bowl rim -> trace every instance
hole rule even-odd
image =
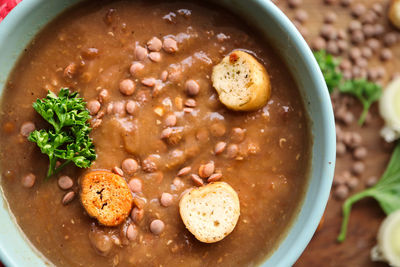
[[[309,215],[308,223],[295,238],[290,247],[295,249],[288,252],[283,259],[281,257],[277,266],[292,266],[302,254],[312,238],[319,224],[324,213],[329,198],[332,185],[336,160],[336,133],[333,109],[329,92],[324,77],[311,49],[303,37],[295,26],[285,14],[274,4],[269,0],[254,0],[264,12],[268,12],[287,32],[288,39],[291,39],[301,58],[307,67],[311,70],[310,75],[315,87],[320,89],[313,92],[320,100],[319,107],[321,108],[320,112],[324,114],[322,123],[323,129],[323,138],[326,146],[324,152],[321,156],[323,158],[322,162],[328,163],[321,166],[321,173],[325,175],[320,179],[321,182],[314,200],[313,206]],[[272,255],[265,260],[261,266],[266,267],[266,263],[275,256],[296,224],[305,205],[305,201],[310,187],[312,175],[312,168],[309,174],[310,183],[307,187],[307,191],[297,215],[292,223],[288,232]],[[314,161],[313,155],[311,155],[312,161]],[[314,149],[315,143],[311,145]],[[312,164],[311,168],[315,167]]]
[[[323,128],[323,139],[326,146],[325,150],[324,161],[330,162],[329,166],[321,166],[322,172],[326,176],[321,182],[318,193],[315,197],[316,201],[309,214],[310,217],[306,226],[296,237],[291,247],[295,249],[280,259],[278,266],[292,266],[300,256],[310,241],[316,229],[323,214],[328,200],[332,182],[334,170],[336,153],[336,141],[334,117],[329,95],[324,78],[313,55],[308,45],[296,28],[283,12],[269,0],[253,0],[253,2],[261,8],[263,12],[267,12],[279,24],[286,30],[288,36],[301,56],[300,60],[312,71],[310,73],[311,79],[316,88],[321,88],[315,92],[321,100],[319,107],[324,115]],[[12,33],[12,29],[18,25],[19,21],[29,14],[32,9],[41,4],[44,0],[32,0],[30,1],[22,1],[8,14],[0,24],[0,40],[6,40],[8,34]],[[5,241],[0,239],[0,254],[0,258],[6,266],[19,266],[15,259],[7,249],[7,246],[1,245]],[[269,257],[264,260],[261,265],[267,264],[270,259],[275,255],[289,234],[289,230],[285,237],[283,237],[278,246]],[[29,244],[34,252],[39,258],[43,258],[42,254],[38,252],[32,244]],[[297,223],[296,217],[289,227],[292,229]],[[304,205],[304,199],[296,216],[298,217]],[[19,228],[11,211],[10,215],[14,220],[15,227]],[[228,0],[224,1],[233,3],[241,0]],[[74,0],[72,5],[81,0]],[[26,241],[30,243],[23,233]],[[52,20],[50,19],[45,25]],[[10,208],[6,207],[7,211]]]

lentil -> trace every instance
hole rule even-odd
[[[204,184],[203,180],[197,175],[196,174],[192,174],[191,177],[192,180],[196,186],[203,186]]]
[[[224,152],[225,149],[227,145],[226,142],[221,141],[219,142],[215,145],[215,147],[214,151],[216,155],[218,155]]]
[[[126,112],[131,115],[133,115],[137,112],[138,108],[138,107],[135,101],[131,100],[128,100],[126,103],[125,109],[126,107]]]
[[[165,52],[170,53],[174,53],[178,51],[178,49],[177,42],[173,39],[169,37],[164,39],[162,48],[163,48]]]
[[[122,94],[128,96],[133,94],[135,90],[135,85],[132,80],[128,79],[127,79],[120,81],[119,89]]]
[[[342,200],[346,198],[349,194],[349,190],[347,186],[345,185],[340,185],[334,190],[334,194],[337,199]]]
[[[150,59],[151,60],[154,62],[160,62],[162,58],[160,53],[158,52],[150,52],[148,56]]]
[[[36,128],[35,124],[33,122],[27,121],[29,122],[24,122],[21,127],[20,130],[20,134],[25,137],[28,137],[29,136],[31,132],[33,132]]]
[[[205,178],[207,178],[213,174],[215,169],[215,165],[212,161],[208,163],[200,166],[198,172],[200,177]]]
[[[142,190],[142,182],[141,180],[137,178],[134,178],[130,180],[128,184],[130,189],[131,189],[132,192],[137,193],[141,192]]]
[[[131,212],[131,219],[137,224],[142,221],[142,220],[144,216],[144,210],[137,207],[134,207]]]
[[[161,196],[160,201],[162,206],[167,207],[171,206],[173,203],[173,196],[171,194],[167,193],[163,193]]]
[[[220,173],[215,173],[211,175],[210,176],[207,180],[208,183],[209,181],[209,183],[218,181],[222,178],[222,174]]]
[[[127,229],[126,232],[126,237],[127,237],[129,241],[133,241],[137,239],[138,233],[138,231],[136,227],[132,224],[130,224]]]
[[[62,200],[62,204],[65,205],[69,204],[74,198],[75,197],[75,193],[74,191],[70,191],[68,192],[64,195],[64,196]]]
[[[131,66],[130,67],[130,74],[134,77],[136,77],[138,74],[139,73],[144,69],[144,64],[143,64],[139,62],[133,62]]]
[[[136,59],[140,61],[144,61],[147,57],[148,56],[148,52],[146,48],[143,47],[138,45],[137,47],[136,45],[135,53]]]
[[[24,187],[29,188],[33,187],[34,183],[35,183],[36,177],[34,174],[30,173],[26,175],[22,178],[21,182],[23,186]]]
[[[159,38],[155,37],[151,38],[147,43],[147,46],[150,51],[155,51],[157,52],[161,50],[162,46],[162,42]]]
[[[191,96],[195,96],[199,93],[200,87],[198,83],[194,80],[187,80],[185,84],[185,88],[188,95]]]
[[[87,108],[89,111],[90,115],[94,116],[95,115],[98,113],[101,107],[101,105],[99,101],[95,100],[92,100],[87,103]]]
[[[138,164],[136,160],[131,158],[128,158],[124,160],[121,165],[122,167],[123,172],[127,174],[131,174],[135,173],[138,169]]]
[[[73,180],[68,176],[65,175],[61,176],[58,180],[58,185],[61,189],[66,190],[71,189],[73,185]]]
[[[152,233],[156,235],[160,235],[163,231],[165,227],[165,225],[163,221],[156,219],[157,220],[153,220],[150,225],[150,229]]]
[[[190,166],[186,166],[188,167],[185,167],[179,170],[177,174],[177,176],[182,176],[186,175],[190,172],[192,168]]]
[[[365,164],[363,162],[359,161],[358,161],[354,163],[352,167],[352,170],[354,174],[359,175],[363,173],[365,169]]]

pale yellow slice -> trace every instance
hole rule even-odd
[[[266,105],[271,93],[271,86],[269,77],[265,67],[250,54],[239,50],[237,50],[224,57],[222,61],[213,68],[212,77],[213,86],[219,95],[219,99],[224,105],[230,109],[240,111],[249,111],[258,109]]]
[[[215,182],[199,188],[193,189],[184,194],[181,199],[179,205],[180,213],[182,220],[187,228],[199,241],[207,243],[212,243],[220,241],[233,231],[237,223],[240,213],[240,207],[238,195],[231,186],[224,182]]]

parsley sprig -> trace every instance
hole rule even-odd
[[[359,119],[359,124],[362,125],[366,118],[369,109],[374,102],[378,101],[382,94],[382,88],[378,85],[374,83],[369,82],[364,79],[359,79],[355,80],[350,80],[345,82],[341,84],[339,88],[340,92],[350,94],[354,96],[359,99],[363,106],[363,110]]]
[[[363,191],[356,194],[350,197],[344,202],[343,207],[343,218],[342,222],[341,231],[338,237],[338,241],[343,242],[346,237],[348,223],[351,210],[353,204],[366,197],[371,197],[378,201],[382,209],[387,215],[399,209],[400,207],[400,141],[396,147],[393,153],[389,163],[386,170],[381,178],[376,185]]]
[[[338,66],[340,62],[331,55],[326,53],[324,50],[321,50],[313,53],[324,76],[329,92],[331,93],[337,88],[340,92],[352,95],[358,99],[363,105],[363,110],[358,121],[359,125],[363,125],[365,121],[369,109],[373,103],[377,101],[380,97],[382,93],[382,88],[378,85],[365,79],[353,79],[344,81],[343,76],[339,70]]]
[[[324,50],[320,50],[320,51],[314,53],[314,55],[321,70],[324,76],[329,92],[331,93],[335,90],[334,89],[338,87],[342,80],[342,75],[338,70],[339,61],[332,56],[333,55],[327,54]]]
[[[47,179],[60,171],[64,167],[72,162],[78,167],[87,169],[96,158],[93,142],[89,136],[91,129],[88,122],[90,118],[89,112],[86,109],[84,100],[75,92],[70,93],[69,89],[62,88],[57,97],[57,95],[49,91],[45,99],[39,99],[33,104],[33,108],[54,128],[47,130],[43,129],[34,131],[29,135],[28,140],[37,144],[43,154],[49,155],[49,166],[47,174]],[[57,167],[56,164],[58,160],[62,161],[61,165]]]

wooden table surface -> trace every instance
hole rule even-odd
[[[336,240],[340,227],[342,218],[341,213],[341,206],[343,202],[334,198],[331,194],[325,213],[323,226],[315,235],[303,254],[298,261],[295,266],[299,267],[318,266],[350,266],[354,267],[363,266],[387,266],[383,263],[378,263],[370,261],[370,250],[376,243],[376,237],[379,226],[385,216],[375,201],[371,199],[364,200],[354,206],[351,215],[346,242],[339,244]],[[355,131],[359,132],[363,138],[363,144],[368,150],[369,155],[365,161],[366,169],[360,179],[360,185],[353,193],[364,188],[366,179],[373,175],[380,177],[384,170],[393,147],[387,144],[379,137],[379,131],[382,125],[382,121],[379,116],[376,104],[371,110],[372,120],[368,125],[360,127],[355,123],[348,127],[343,127],[344,130]],[[350,8],[344,8],[338,4],[328,5],[323,4],[324,0],[303,0],[299,8],[308,12],[309,18],[304,25],[308,31],[307,41],[309,42],[318,34],[323,21],[323,17],[326,12],[332,10],[337,14],[338,19],[334,26],[338,28],[346,28],[351,19]],[[384,66],[387,72],[387,77],[382,81],[385,85],[392,73],[400,71],[400,57],[400,44],[392,48],[394,59],[383,64],[376,56],[369,62],[369,66]],[[339,174],[349,169],[352,161],[350,155],[346,155],[337,159],[335,174]],[[276,4],[292,19],[295,10],[288,8],[287,0],[281,0]],[[354,0],[353,3],[364,3],[367,7],[378,2],[384,4],[387,9],[389,0]],[[362,108],[357,102],[351,109],[357,119]],[[380,20],[383,25],[393,31],[385,15]]]

